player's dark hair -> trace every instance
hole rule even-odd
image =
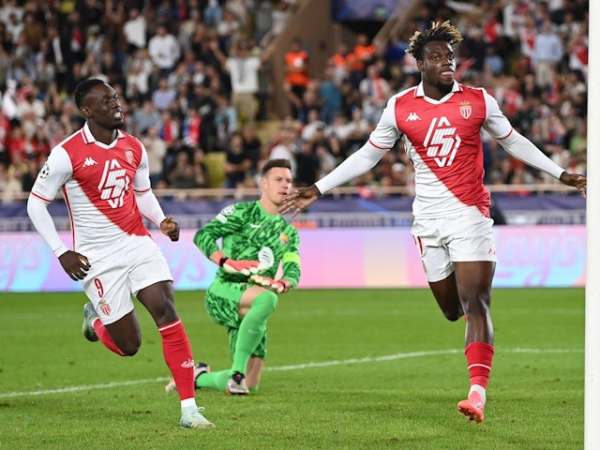
[[[447,20],[443,22],[432,22],[431,27],[423,31],[416,31],[410,39],[407,53],[411,54],[416,60],[423,61],[423,56],[424,48],[427,43],[434,41],[442,41],[447,42],[452,46],[460,43],[463,39],[459,30]]]
[[[261,171],[261,175],[264,176],[273,168],[279,167],[281,168],[285,168],[291,170],[291,164],[289,160],[287,159],[272,159],[267,161],[267,162],[263,167]]]
[[[75,89],[74,93],[74,97],[76,105],[80,110],[82,106],[85,98],[87,96],[91,89],[98,85],[105,84],[103,80],[95,78],[91,78],[82,81],[78,83]]]

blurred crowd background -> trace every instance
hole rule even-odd
[[[265,63],[270,56],[270,45],[296,11],[298,0],[233,0],[115,1],[77,0],[19,1],[4,0],[0,9],[0,193],[2,202],[10,202],[29,190],[50,149],[83,124],[71,96],[76,83],[88,77],[103,77],[117,89],[127,115],[127,130],[143,140],[149,155],[152,183],[155,188],[254,187],[259,167],[269,158],[290,158],[298,186],[311,184],[363,144],[390,96],[419,82],[415,59],[404,54],[411,34],[434,20],[451,19],[465,36],[458,53],[458,76],[463,83],[485,87],[496,98],[513,125],[560,165],[585,174],[588,31],[587,0],[424,1],[411,22],[386,42],[373,41],[373,34],[357,34],[333,53],[322,73],[309,72],[309,55],[300,39],[293,41],[281,62],[286,68],[284,91],[289,107],[287,116],[275,117],[269,109],[270,77]],[[494,141],[484,136],[486,184],[526,184],[552,181],[509,157]],[[413,170],[399,143],[370,174],[353,181],[354,185],[413,187]]]

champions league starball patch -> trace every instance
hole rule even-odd
[[[39,173],[39,177],[40,179],[44,179],[48,177],[50,173],[50,167],[46,161],[43,166]]]

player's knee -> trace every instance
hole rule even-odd
[[[465,302],[467,310],[466,312],[469,317],[483,316],[487,316],[489,314],[490,296],[486,292],[481,294],[474,295]]]
[[[456,310],[452,311],[444,310],[443,313],[446,319],[449,321],[453,322],[458,320],[463,314],[461,309],[460,311]]]
[[[259,302],[262,307],[265,310],[270,314],[276,309],[278,301],[278,296],[274,292],[270,291],[266,291],[256,298],[255,302]]]
[[[174,322],[178,319],[174,305],[173,301],[169,299],[165,299],[155,308],[154,315],[157,324],[162,325]]]
[[[135,339],[133,340],[127,341],[127,342],[119,346],[123,354],[123,356],[133,356],[138,352],[141,345],[141,340],[139,339]]]

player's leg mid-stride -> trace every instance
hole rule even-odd
[[[172,297],[170,282],[162,281],[153,284],[139,291],[137,296],[140,301],[149,311],[156,323],[162,340],[163,354],[166,363],[170,370],[181,401],[181,415],[180,426],[187,428],[209,428],[214,426],[202,414],[195,401],[194,376],[194,364],[191,347],[184,327],[176,314]],[[92,342],[99,340],[108,349],[121,356],[132,356],[136,354],[141,344],[141,336],[138,322],[133,310],[114,322],[104,325],[100,319],[91,302],[84,304],[83,334],[85,338]]]
[[[466,340],[465,353],[470,382],[470,388],[467,398],[459,402],[457,406],[458,411],[470,420],[480,423],[484,420],[484,409],[486,401],[486,390],[488,386],[494,351],[493,342],[493,326],[490,313],[490,299],[491,283],[495,266],[495,262],[480,261],[476,262],[454,262],[455,271],[445,279],[429,283],[433,293],[442,311],[448,320],[454,321],[458,319],[466,312]]]

